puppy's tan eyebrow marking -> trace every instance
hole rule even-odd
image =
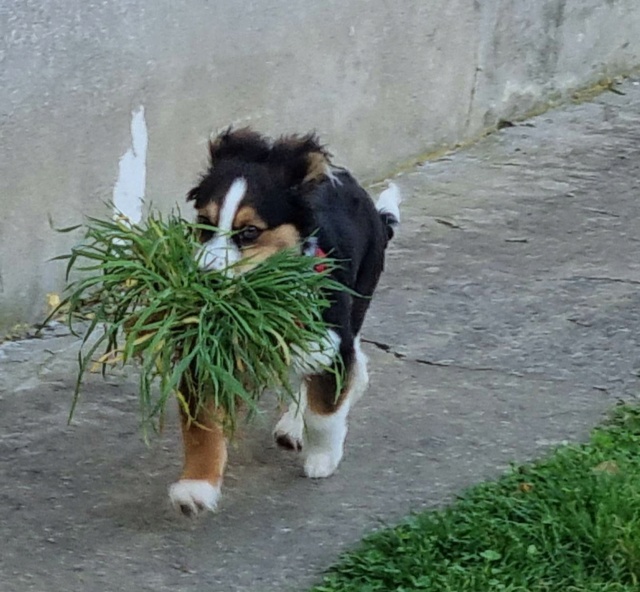
[[[212,202],[201,208],[198,211],[198,223],[209,224],[213,226],[217,226],[218,222],[219,211],[219,207],[217,203]]]
[[[266,230],[268,227],[267,223],[260,217],[255,209],[251,206],[242,206],[236,214],[233,226],[234,229],[240,229],[249,226],[254,226],[262,230]]]

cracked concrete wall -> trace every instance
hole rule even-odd
[[[293,0],[214,2],[203,0],[123,0],[119,2],[68,0],[0,4],[0,131],[3,146],[0,163],[0,332],[18,321],[41,319],[46,293],[62,289],[63,267],[46,259],[67,251],[77,237],[56,234],[49,228],[49,217],[57,227],[79,222],[83,214],[105,215],[104,201],[114,198],[114,187],[119,187],[125,200],[142,198],[166,209],[181,201],[205,161],[205,146],[209,133],[229,124],[250,124],[269,134],[317,129],[339,160],[367,179],[376,178],[404,159],[474,137],[501,118],[515,117],[581,87],[640,65],[640,11],[635,0],[446,0],[391,2],[383,0]],[[144,142],[136,139],[132,116],[144,112]],[[136,142],[146,148],[143,155],[135,153]],[[126,186],[126,170],[136,177]]]

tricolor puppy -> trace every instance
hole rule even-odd
[[[375,204],[347,170],[331,165],[329,154],[318,142],[314,135],[284,137],[273,142],[248,129],[224,132],[210,143],[210,165],[199,184],[189,192],[188,199],[196,206],[198,223],[211,226],[211,231],[202,232],[199,260],[204,269],[224,270],[233,265],[234,272],[243,269],[243,260],[252,266],[284,249],[294,248],[305,254],[329,253],[344,263],[334,273],[334,278],[365,298],[354,297],[344,292],[335,294],[332,305],[325,313],[325,321],[332,326],[323,342],[310,345],[309,352],[298,357],[293,368],[300,378],[299,404],[292,404],[276,425],[274,436],[280,447],[303,452],[305,475],[311,478],[326,478],[335,471],[343,455],[349,410],[368,385],[367,360],[360,346],[360,332],[369,303],[383,269],[385,249],[399,221],[400,192],[392,183]],[[171,502],[187,514],[214,509],[218,500],[227,455],[224,435],[215,422],[216,409],[211,409],[196,422],[182,421],[185,461],[182,477],[170,487]],[[344,365],[347,377],[342,392],[336,401],[334,375],[321,370],[339,357]]]

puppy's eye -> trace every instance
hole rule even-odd
[[[241,245],[248,245],[256,241],[262,232],[263,231],[255,226],[246,226],[239,231],[236,236],[238,241]]]

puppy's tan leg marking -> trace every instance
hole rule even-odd
[[[224,469],[227,461],[227,445],[220,419],[220,414],[210,405],[203,409],[198,415],[196,422],[189,420],[185,413],[181,413],[182,434],[184,449],[184,467],[180,479],[170,487],[169,493],[172,504],[186,515],[195,515],[204,510],[215,511],[220,494]]]

